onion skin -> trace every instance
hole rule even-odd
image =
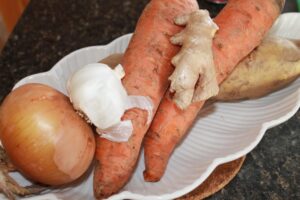
[[[85,173],[92,161],[95,150],[95,140],[93,132],[90,126],[74,111],[73,107],[68,98],[63,94],[48,86],[40,84],[26,84],[12,91],[4,100],[0,108],[0,139],[9,157],[14,165],[23,175],[36,182],[48,185],[56,186],[72,182]]]

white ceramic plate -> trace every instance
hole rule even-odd
[[[131,180],[119,193],[110,197],[109,199],[149,199],[153,200],[158,199],[170,199],[178,197],[191,191],[204,181],[218,165],[238,158],[250,152],[261,140],[267,129],[275,126],[287,120],[295,114],[299,107],[300,103],[300,78],[286,88],[260,99],[254,100],[244,101],[237,103],[218,103],[210,107],[200,114],[197,121],[186,138],[182,143],[175,151],[171,158],[165,174],[161,181],[156,183],[148,183],[144,182],[142,174],[144,168],[143,157],[142,155]],[[68,55],[61,60],[48,72],[33,75],[25,78],[16,84],[16,87],[29,82],[42,83],[49,85],[65,93],[66,91],[66,82],[68,78],[74,71],[88,63],[96,62],[110,54],[124,52],[132,35],[125,35],[104,46],[96,46],[84,48],[76,51]],[[61,190],[51,191],[51,198],[79,200],[84,199],[93,199],[92,180],[92,173],[82,182]],[[285,14],[280,17],[271,31],[274,34],[289,38],[300,39],[300,13]]]

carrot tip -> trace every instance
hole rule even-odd
[[[156,182],[160,181],[161,177],[162,176],[157,176],[157,174],[149,172],[150,171],[144,170],[143,174],[144,178],[145,181],[148,182]]]

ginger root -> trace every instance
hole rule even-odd
[[[209,99],[209,98],[218,94],[219,89],[214,65],[212,47],[212,41],[215,34],[218,29],[218,27],[210,17],[207,10],[198,10],[187,15],[180,16],[175,19],[175,24],[183,26],[186,25],[185,29],[171,38],[171,43],[178,45],[182,45],[180,52],[172,59],[172,63],[175,67],[173,74],[168,78],[171,82],[170,89],[171,92],[175,92],[173,100],[179,108],[184,109],[188,107],[193,102]]]

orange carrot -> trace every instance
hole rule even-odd
[[[171,36],[182,30],[182,27],[174,25],[173,20],[176,16],[186,14],[198,9],[198,5],[196,0],[152,0],[144,10],[139,20],[134,34],[128,48],[125,53],[121,63],[123,66],[126,74],[122,82],[129,95],[149,96],[152,100],[154,105],[153,111],[155,112],[168,86],[168,78],[173,70],[170,59],[178,52],[180,48],[171,44],[169,40]],[[130,109],[123,115],[123,120],[131,120],[134,128],[133,133],[128,142],[120,143],[113,142],[99,137],[97,138],[96,157],[97,162],[94,174],[94,191],[95,197],[99,199],[107,197],[119,191],[127,182],[133,173],[139,153],[142,141],[146,132],[149,127],[146,122],[148,117],[146,110],[136,109]]]
[[[259,45],[264,36],[280,13],[284,4],[284,0],[229,0],[227,4],[214,21],[219,26],[219,30],[216,34],[213,43],[213,48],[214,60],[216,68],[218,82],[221,83],[234,68],[240,60],[252,51],[255,47]],[[180,110],[171,99],[169,91],[167,92],[158,109],[156,115],[148,132],[145,138],[145,162],[146,168],[144,172],[144,180],[153,182],[160,180],[164,173],[170,156],[176,146],[181,140],[187,132],[196,117],[204,102],[193,103],[185,110]]]

